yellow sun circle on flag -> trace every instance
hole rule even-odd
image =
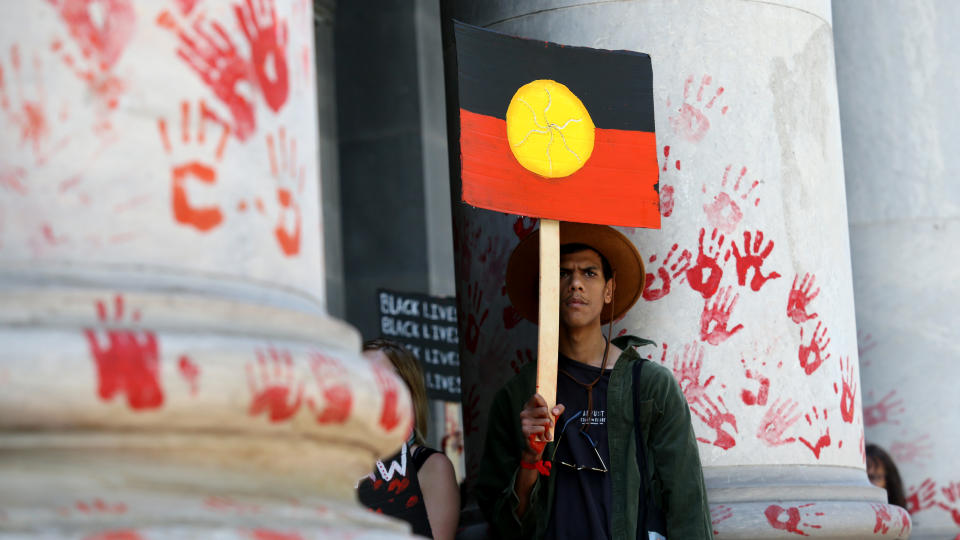
[[[594,148],[595,126],[587,110],[579,98],[564,85],[553,80],[535,80],[519,88],[512,98],[506,113],[507,138],[513,155],[524,168],[547,178],[561,178],[571,175],[584,166],[590,157]]]

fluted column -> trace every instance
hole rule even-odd
[[[960,15],[960,6],[950,1],[921,1],[908,5],[887,1],[877,3],[837,2],[834,6],[838,74],[857,322],[860,341],[866,439],[886,449],[898,464],[915,524],[914,538],[953,538],[960,534],[960,476],[956,464],[960,411],[955,401],[960,355],[955,339],[960,321],[956,306],[960,293],[954,246],[960,239],[957,223],[960,193],[956,179],[960,169],[958,125],[956,72],[960,62],[957,36],[946,26]]]
[[[400,379],[361,360],[357,331],[326,314],[325,301],[312,6],[307,0],[245,1],[53,0],[46,2],[3,2],[0,11],[0,271],[0,536],[78,538],[278,538],[397,537],[407,529],[358,507],[352,489],[377,457],[396,450],[412,422],[408,395]]]
[[[483,4],[465,2],[457,14],[466,21],[510,34],[574,45],[647,52],[652,56],[658,145],[660,154],[662,231],[624,229],[644,256],[648,274],[643,299],[617,324],[621,331],[657,341],[658,346],[641,349],[640,353],[673,369],[692,409],[717,538],[789,538],[800,535],[822,538],[907,537],[911,526],[907,513],[885,504],[884,492],[869,485],[865,473],[857,348],[829,2],[628,2],[530,1]],[[470,465],[475,465],[491,393],[534,354],[534,326],[516,319],[500,286],[508,253],[534,222],[460,207],[457,213],[462,328],[465,401]]]

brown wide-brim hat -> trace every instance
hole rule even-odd
[[[560,244],[583,244],[592,248],[607,259],[616,277],[613,306],[615,312],[608,303],[601,314],[601,324],[618,319],[636,303],[644,289],[645,271],[641,255],[631,241],[618,231],[606,225],[560,222]],[[506,277],[506,289],[512,304],[524,318],[534,323],[538,323],[539,293],[539,229],[523,239],[514,250],[508,262]]]

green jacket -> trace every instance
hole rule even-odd
[[[665,513],[668,540],[712,539],[712,528],[697,445],[691,424],[689,408],[680,388],[670,371],[657,363],[649,362],[641,369],[639,418],[646,449],[648,497]],[[525,444],[521,431],[519,415],[525,403],[535,391],[536,363],[529,363],[496,394],[491,407],[483,457],[475,487],[478,502],[497,538],[542,538],[548,526],[554,494],[554,476],[540,476],[531,491],[529,508],[521,520],[515,515],[519,500],[514,490],[520,456]],[[640,499],[641,478],[637,461],[632,390],[633,384],[633,364],[641,359],[633,348],[627,347],[618,359],[610,376],[607,393],[607,425],[612,487],[611,538],[635,540]],[[548,443],[544,456],[552,455],[554,443]]]

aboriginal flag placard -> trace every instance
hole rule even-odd
[[[657,160],[650,57],[643,53],[574,47],[513,37],[454,22],[458,72],[462,200],[474,206],[497,211],[556,220],[635,227],[660,228]]]

